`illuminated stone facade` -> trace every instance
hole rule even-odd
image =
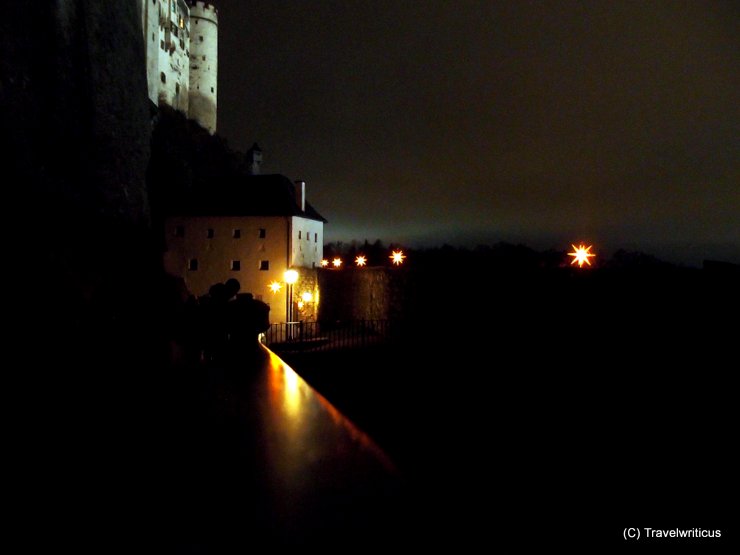
[[[325,221],[301,196],[305,191],[305,182],[294,183],[282,175],[247,176],[231,188],[222,189],[216,199],[199,197],[190,202],[177,214],[167,218],[165,224],[166,245],[165,268],[170,274],[182,277],[190,292],[198,297],[207,294],[211,285],[235,278],[240,282],[241,292],[248,292],[270,305],[270,320],[275,323],[287,321],[288,287],[284,280],[284,272],[290,268],[298,270],[299,278],[293,289],[293,318],[313,319],[319,298],[316,271],[323,256],[323,228]],[[300,304],[304,293],[311,293],[311,299]],[[274,293],[269,287],[274,283],[280,284],[280,289]]]
[[[140,0],[149,98],[157,106],[165,104],[181,112],[198,123],[212,134],[216,132],[217,114],[218,39],[218,11],[212,4],[204,2],[187,2],[183,0]]]

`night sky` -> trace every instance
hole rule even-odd
[[[244,151],[257,141],[264,153],[263,171],[306,180],[308,199],[330,223],[325,227],[326,241],[376,240],[419,246],[488,244],[505,241],[542,249],[568,250],[572,241],[592,241],[605,257],[620,248],[652,254],[666,261],[698,266],[706,258],[740,263],[740,4],[733,2],[595,1],[591,2],[397,1],[331,1],[219,0],[219,132],[233,148]]]

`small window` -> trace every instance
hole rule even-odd
[[[241,238],[241,230],[239,229],[234,229],[232,235],[232,237],[236,239]]]
[[[204,54],[202,57],[203,62],[204,61],[206,60],[206,56]]]
[[[161,82],[164,84],[166,84],[166,76],[164,72],[161,72],[160,75]]]
[[[155,41],[155,35],[156,34],[152,33],[152,41]]]
[[[307,232],[306,235],[306,240],[309,241],[310,241],[310,232]]]
[[[208,229],[207,230],[207,238],[209,238],[210,239],[214,237],[214,229],[210,228]]]
[[[179,95],[180,89],[180,87],[179,83],[176,83],[175,91],[176,95]]]
[[[188,270],[191,271],[197,271],[198,269],[198,260],[194,258],[195,259],[190,259],[188,263]]]
[[[203,40],[203,36],[199,36],[199,41],[202,43],[204,39]]]
[[[266,236],[266,229],[264,228],[260,228],[259,231],[259,238],[265,238]]]
[[[298,235],[298,239],[300,240],[302,236],[301,233],[301,232],[299,229]]]
[[[184,237],[184,226],[179,225],[175,227],[175,229],[174,233],[175,237]]]
[[[215,91],[214,87],[211,87],[211,92],[214,93]]]
[[[316,244],[318,239],[318,235],[316,232],[314,235],[314,241]]]
[[[238,260],[232,260],[231,262],[231,266],[230,266],[232,271],[240,271],[240,261]]]
[[[267,260],[262,260],[261,262],[260,260],[259,269],[261,271],[265,271],[269,270],[269,261]]]

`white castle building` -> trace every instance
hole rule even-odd
[[[257,174],[219,183],[214,181],[213,187],[184,197],[166,220],[164,266],[168,273],[182,278],[189,291],[199,297],[208,293],[211,286],[234,278],[239,281],[242,292],[249,292],[270,306],[270,318],[273,323],[316,319],[319,296],[317,273],[323,257],[324,225],[326,221],[306,199],[306,184],[302,181],[292,181],[281,174]],[[294,269],[297,280],[295,284],[286,283],[286,272]]]
[[[148,94],[151,101],[157,106],[165,104],[179,111],[198,123],[212,134],[216,132],[217,112],[218,39],[218,12],[214,5],[204,1],[166,0],[140,0],[147,68]]]
[[[225,184],[214,178],[204,190],[191,192],[172,202],[165,219],[166,241],[164,264],[168,273],[182,278],[189,291],[199,297],[208,293],[212,285],[235,277],[240,283],[241,289],[270,304],[272,322],[315,318],[319,299],[317,271],[323,256],[323,226],[327,221],[306,201],[306,182],[292,180],[280,174],[260,175],[261,151],[256,144],[245,155],[250,173]],[[182,113],[212,134],[216,134],[217,112],[218,43],[218,12],[214,5],[203,1],[181,0],[140,0],[140,4],[147,65],[148,96],[155,106],[166,105]],[[285,276],[289,268],[298,274],[296,283],[287,284]]]

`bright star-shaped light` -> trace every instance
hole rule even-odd
[[[574,252],[568,253],[569,256],[573,256],[574,258],[571,263],[572,265],[577,263],[579,267],[583,267],[584,263],[590,266],[591,264],[588,257],[593,257],[596,255],[590,252],[592,245],[585,247],[582,243],[578,247],[572,245]]]
[[[402,251],[393,251],[391,255],[389,257],[394,265],[401,265],[406,257],[403,253]]]
[[[270,290],[274,293],[276,293],[280,291],[282,287],[282,284],[276,281],[272,281],[268,286]]]
[[[366,266],[367,262],[366,256],[360,255],[356,257],[355,262],[358,267]]]
[[[321,266],[324,267],[328,266],[329,265],[329,261],[326,259],[322,259],[320,263]]]
[[[342,262],[342,261],[339,257],[333,259],[332,263],[335,268],[339,268],[341,266]]]

